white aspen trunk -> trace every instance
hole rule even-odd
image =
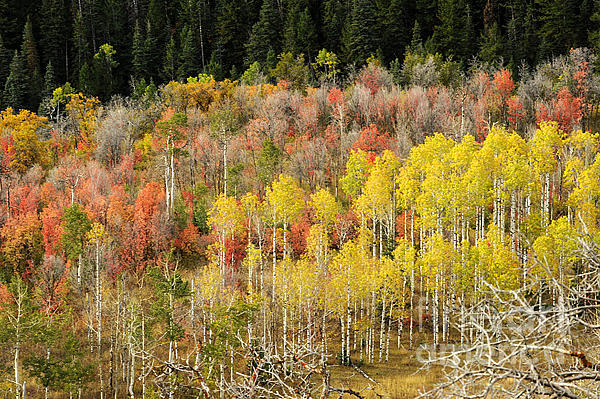
[[[380,326],[379,347],[379,355],[378,362],[382,362],[382,357],[384,350],[384,344],[385,324],[386,302],[386,298],[385,291],[382,296],[383,296],[382,301],[382,306],[381,317]]]
[[[170,365],[172,365],[174,361],[174,353],[173,342],[174,341],[170,340],[168,350],[168,360]],[[169,367],[168,375],[169,379],[169,391],[168,395],[169,399],[173,399],[173,394],[172,369],[173,368]],[[173,316],[173,295],[170,291],[169,296],[169,311],[171,314],[171,319],[173,319],[172,314]]]
[[[287,369],[288,349],[288,312],[287,295],[287,291],[284,287],[283,298],[283,349],[284,365],[284,369]]]
[[[392,300],[390,304],[389,315],[387,325],[386,337],[385,356],[385,361],[388,362],[389,360],[390,334],[391,335],[392,314],[394,306],[394,302]]]
[[[102,297],[100,276],[99,269],[99,241],[96,241],[96,266],[95,270],[96,278],[96,311],[97,335],[96,339],[98,355],[98,369],[100,384],[100,398],[103,399],[104,395],[104,386],[103,375],[101,346],[102,326]]]
[[[346,365],[345,344],[345,321],[343,315],[340,315],[340,340],[341,338],[340,345],[340,362],[342,365]]]
[[[414,268],[411,269],[410,296],[410,303],[409,336],[409,343],[411,350],[413,347],[413,342],[414,320],[414,289],[415,283],[414,272]]]
[[[173,210],[174,202],[174,188],[175,174],[174,169],[175,171],[174,158],[174,144],[170,156],[170,201],[168,210],[168,214],[171,215]]]
[[[351,360],[350,344],[351,328],[351,320],[352,322],[351,316],[350,299],[349,296],[347,302],[346,321],[347,325],[346,326],[346,349],[345,349],[347,360],[347,364],[350,364]]]
[[[510,219],[510,228],[511,244],[511,248],[513,251],[513,253],[516,253],[516,247],[515,243],[516,239],[516,216],[517,212],[516,199],[516,191],[512,189],[511,194]]]
[[[169,150],[169,140],[167,137],[167,139],[164,158],[164,168],[165,166],[164,174],[165,194],[165,198],[167,211],[171,210],[170,209],[170,189],[169,178],[170,174],[169,165],[169,156],[168,158]]]
[[[228,175],[227,166],[227,150],[228,144],[227,140],[224,140],[223,149],[223,155],[224,175],[224,195],[227,196],[227,177],[228,179],[227,173]]]
[[[275,208],[274,206],[273,213],[274,211],[273,215],[272,238],[272,298],[274,301],[275,297],[275,288],[276,268],[276,224],[275,220],[276,218],[276,213]]]
[[[141,368],[142,390],[142,399],[146,399],[146,354],[145,349],[146,351],[145,338],[145,318],[143,309],[142,305],[141,318],[142,340],[142,352],[141,361],[142,363]]]
[[[358,303],[355,299],[354,304],[354,313],[353,334],[353,350],[355,351],[357,350],[358,336],[357,332],[358,332],[357,320],[358,318]]]
[[[288,225],[287,220],[284,221],[283,232],[283,242],[284,246],[283,251],[283,255],[284,259],[287,259],[288,255],[287,246],[287,229]]]
[[[225,399],[224,379],[224,366],[221,362],[219,365],[220,374],[219,379],[219,395],[220,399]]]
[[[328,350],[327,345],[326,323],[326,309],[325,304],[323,308],[322,323],[321,327],[322,331],[321,335],[322,341],[322,351],[321,362],[323,362],[326,360],[327,350]]]
[[[19,329],[17,329],[16,338],[16,342],[14,352],[14,357],[13,361],[15,384],[15,398],[20,399],[21,388],[20,379],[19,369],[20,347],[20,334]]]

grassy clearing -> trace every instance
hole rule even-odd
[[[390,349],[390,360],[386,362],[362,365],[361,369],[379,384],[374,384],[351,367],[337,365],[331,366],[332,380],[332,385],[339,387],[348,388],[361,392],[364,397],[369,399],[374,398],[404,399],[416,397],[425,390],[429,389],[442,378],[442,368],[434,368],[426,370],[419,369],[422,365],[417,359],[415,350],[408,349],[408,342],[402,342],[403,346],[399,350],[393,345]],[[343,398],[351,398],[351,395],[344,395]],[[353,354],[353,358],[357,357],[357,354]]]

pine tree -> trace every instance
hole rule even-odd
[[[421,34],[421,30],[419,22],[415,20],[412,30],[412,36],[411,40],[410,45],[407,49],[407,52],[415,53],[419,53],[419,54],[424,52],[424,48]]]
[[[328,50],[338,54],[341,53],[341,39],[345,20],[347,13],[344,3],[340,0],[326,0],[323,2],[322,13],[322,33],[324,40],[324,47]]]
[[[289,9],[285,30],[285,43],[284,50],[296,54],[305,53],[311,62],[317,47],[317,42],[316,29],[309,10],[307,6],[301,9],[301,2],[296,2],[294,8]]]
[[[0,34],[0,88],[3,89],[7,78],[10,72],[10,65],[12,58],[12,53],[4,46],[4,42],[2,37]],[[2,98],[0,95],[0,105],[2,102]]]
[[[28,83],[28,79],[25,59],[16,50],[10,65],[10,72],[4,87],[3,102],[3,108],[7,107],[11,107],[16,110],[27,108]]]
[[[495,21],[489,29],[485,29],[482,35],[481,43],[479,53],[479,58],[484,62],[491,64],[500,61],[504,55],[502,37],[497,23]]]
[[[6,48],[17,48],[20,43],[19,38],[19,33],[22,25],[19,24],[15,15],[15,9],[9,0],[0,0],[0,34],[4,37]]]
[[[115,59],[121,67],[113,71],[114,87],[116,93],[127,94],[124,90],[127,86],[126,84],[131,73],[132,34],[129,25],[127,10],[127,2],[120,0],[103,0],[104,4],[101,8],[105,25],[106,32],[101,41],[111,44],[116,52]]]
[[[176,45],[175,40],[172,34],[169,42],[166,47],[166,51],[164,60],[163,71],[163,78],[167,81],[175,81],[178,68],[178,54]]]
[[[75,15],[73,32],[74,34],[73,40],[75,49],[75,66],[73,69],[75,77],[76,77],[80,87],[83,87],[79,79],[82,70],[84,66],[88,61],[91,55],[89,51],[85,26],[82,13],[78,11]]]
[[[45,71],[44,80],[44,85],[42,94],[42,98],[46,98],[52,96],[54,89],[58,86],[53,66],[52,61],[49,61]]]
[[[435,28],[433,38],[433,42],[436,49],[447,56],[454,56],[460,61],[466,62],[473,53],[474,36],[469,4],[464,0],[440,0],[438,11],[439,24]]]
[[[28,95],[27,108],[31,110],[37,109],[38,106],[41,100],[42,82],[42,78],[40,70],[39,61],[36,45],[33,33],[33,27],[30,18],[28,17],[24,28],[23,39],[21,50],[21,54],[26,63],[26,69],[28,76]]]
[[[580,27],[578,22],[579,8],[579,2],[575,0],[537,0],[539,15],[539,28],[538,33],[540,40],[539,54],[540,60],[553,56],[566,53],[570,49],[578,46],[578,34]]]
[[[136,21],[134,29],[133,37],[132,50],[132,75],[135,80],[140,80],[146,77],[147,73],[147,58],[146,45],[141,33],[141,30],[138,22]]]
[[[162,63],[163,53],[166,43],[166,36],[167,22],[165,16],[165,11],[162,6],[164,3],[159,0],[150,0],[148,12],[146,36],[145,49],[147,56],[147,70],[149,74],[155,81],[159,81]]]
[[[591,21],[595,24],[595,28],[589,32],[589,39],[591,46],[595,49],[597,54],[600,53],[600,0],[596,0],[594,3],[594,13],[590,16]]]
[[[92,67],[93,81],[92,93],[104,101],[109,99],[115,93],[116,89],[115,71],[117,66],[119,65],[116,59],[116,52],[112,46],[108,44],[102,44],[99,49],[98,52],[94,55]]]
[[[372,1],[368,0],[354,0],[353,6],[351,12],[345,23],[342,40],[343,42],[343,52],[345,60],[348,64],[362,65],[366,62],[367,58],[376,53],[380,44],[380,37],[377,20],[377,12]]]
[[[43,0],[41,5],[40,32],[40,48],[42,52],[42,59],[43,65],[51,62],[58,80],[66,82],[67,76],[66,66],[67,68],[66,52],[68,44],[69,35],[68,30],[69,26],[67,17],[68,13],[68,9],[65,0]]]
[[[390,4],[384,17],[384,25],[385,27],[383,41],[383,47],[386,58],[390,60],[397,58],[402,59],[405,48],[410,44],[411,34],[411,22],[414,18],[414,11],[412,8],[412,2],[407,0],[391,0]]]
[[[230,71],[233,65],[237,65],[241,67],[244,61],[245,50],[245,45],[248,41],[248,36],[249,29],[247,17],[248,13],[247,4],[240,0],[226,0],[221,2],[219,7],[216,31],[217,41],[215,50],[217,51],[215,60],[219,62],[221,71]],[[267,39],[270,41],[275,39],[271,37]]]
[[[248,42],[246,46],[247,55],[246,64],[249,65],[254,62],[265,63],[269,50],[279,53],[281,48],[280,35],[281,25],[280,18],[276,10],[276,6],[273,0],[264,0],[261,8],[259,20],[253,25],[251,34]]]
[[[182,31],[181,35],[179,56],[181,61],[176,73],[181,80],[197,75],[198,71],[196,59],[196,50],[194,40],[193,31],[189,26],[185,26]]]

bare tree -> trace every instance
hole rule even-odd
[[[469,331],[469,339],[466,344],[421,348],[419,354],[427,367],[436,364],[446,368],[446,380],[430,391],[424,393],[419,397],[450,398],[522,398],[595,398],[600,396],[600,299],[598,295],[600,287],[600,247],[588,236],[577,238],[580,258],[577,272],[568,283],[557,279],[543,260],[536,260],[542,270],[540,274],[543,281],[538,280],[518,290],[502,290],[486,282],[482,286],[487,295],[469,309],[468,316],[456,326],[463,331]],[[555,296],[563,300],[552,300],[550,293],[560,293]],[[535,291],[534,286],[546,288]]]

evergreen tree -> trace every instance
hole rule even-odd
[[[177,74],[180,80],[183,80],[189,77],[196,76],[198,73],[196,58],[196,52],[192,28],[185,26],[182,31],[181,35],[179,56],[181,61],[177,70]],[[175,53],[170,57],[172,58],[171,63],[174,64]],[[165,62],[169,62],[169,57],[168,53]],[[168,47],[166,51],[169,51]]]
[[[167,81],[175,81],[178,68],[178,54],[176,45],[175,40],[172,34],[169,42],[166,47],[166,51],[164,60],[163,71],[163,78]]]
[[[16,50],[10,65],[10,71],[4,87],[3,102],[3,108],[10,107],[16,110],[27,108],[28,80],[25,58]]]
[[[116,83],[114,71],[118,64],[116,60],[116,52],[112,46],[108,44],[103,44],[99,49],[99,51],[94,55],[92,67],[93,81],[92,93],[104,101],[108,100],[116,92]]]
[[[147,70],[149,74],[154,80],[159,81],[162,63],[163,53],[166,43],[167,22],[165,16],[165,9],[161,6],[165,3],[159,0],[150,0],[147,22],[147,29],[146,34],[145,49],[147,56]]]
[[[77,81],[79,81],[79,86],[82,87],[82,84],[79,80],[83,66],[87,63],[90,56],[85,27],[82,13],[78,11],[75,15],[74,24],[74,36],[73,38],[75,50],[75,64],[74,73],[77,78]]]
[[[66,81],[67,77],[67,73],[66,69],[67,65],[66,56],[69,35],[68,31],[69,25],[67,16],[68,10],[65,0],[43,0],[41,7],[40,30],[40,48],[42,52],[42,61],[44,65],[51,61],[57,78],[61,81]]]
[[[129,24],[127,12],[127,3],[121,0],[102,0],[106,3],[102,8],[104,15],[106,34],[101,40],[112,45],[116,53],[115,60],[121,67],[113,71],[114,87],[118,93],[126,94],[123,89],[127,87],[126,83],[131,73],[132,34],[129,28]]]
[[[439,23],[435,28],[432,40],[436,50],[448,56],[455,56],[459,61],[466,62],[473,53],[474,47],[474,36],[469,6],[465,0],[439,0],[438,17]]]
[[[132,75],[135,80],[140,80],[146,77],[147,65],[147,59],[146,44],[142,36],[140,27],[138,22],[136,21],[134,29],[132,48]]]
[[[594,4],[594,11],[590,18],[593,23],[594,23],[595,29],[592,29],[589,33],[589,39],[591,46],[595,49],[597,54],[600,54],[600,0],[596,0]]]
[[[20,37],[19,35],[22,24],[18,22],[14,12],[15,8],[10,4],[9,0],[0,0],[0,35],[4,37],[5,43],[4,43],[7,47],[12,49],[17,48],[20,43]]]
[[[439,16],[438,11],[439,3],[445,0],[415,0],[416,14],[416,20],[418,21],[421,28],[421,32],[422,38],[424,42],[433,35],[434,31],[434,27],[439,23],[438,16]]]
[[[579,25],[579,2],[575,0],[536,0],[539,12],[539,27],[538,34],[540,39],[539,50],[539,60],[565,53],[570,49],[578,46],[578,33],[581,28]]]
[[[415,20],[412,30],[412,36],[410,44],[408,48],[407,47],[407,52],[415,53],[419,53],[419,54],[424,52],[423,40],[422,40],[420,24],[419,24],[418,20]]]
[[[79,90],[86,94],[94,94],[95,90],[95,84],[94,75],[92,69],[88,63],[84,63],[80,70],[78,79],[79,83]]]
[[[344,24],[347,13],[344,3],[340,0],[326,0],[323,2],[322,13],[322,33],[324,40],[323,44],[326,49],[335,53],[341,53],[341,41]]]
[[[385,56],[389,60],[397,58],[402,58],[405,48],[410,44],[411,34],[411,22],[414,18],[414,10],[412,7],[412,1],[408,0],[391,0],[390,4],[384,17],[384,38],[383,47]]]
[[[34,37],[32,24],[30,18],[28,17],[24,28],[23,39],[21,50],[21,54],[26,63],[26,70],[28,77],[27,108],[31,110],[37,109],[38,106],[41,100],[42,84],[42,78],[40,70],[38,54]]]
[[[348,64],[353,64],[360,65],[364,64],[369,57],[377,52],[380,44],[377,19],[377,12],[371,0],[354,0],[353,6],[351,12],[345,23],[343,34],[343,52],[345,60]]]
[[[522,64],[523,60],[531,66],[535,62],[538,51],[538,38],[537,34],[534,10],[532,5],[519,2],[515,2],[511,6],[509,10],[511,17],[507,25],[507,42],[506,40],[504,51],[507,56],[508,65],[514,70]]]
[[[10,72],[10,64],[12,59],[12,55],[11,51],[4,46],[4,42],[2,37],[0,34],[0,88],[3,89],[7,78]],[[0,105],[2,102],[2,98],[0,95]]]
[[[237,65],[241,71],[244,60],[245,50],[245,45],[248,41],[249,36],[249,32],[247,3],[240,0],[225,0],[220,3],[218,12],[216,32],[217,40],[215,51],[217,52],[215,60],[221,64],[219,68],[223,71],[230,71],[232,66]],[[278,40],[277,38],[269,37],[268,41]]]
[[[277,53],[281,50],[280,33],[281,27],[280,18],[276,9],[276,6],[273,0],[264,0],[261,8],[259,20],[253,25],[249,40],[246,46],[247,55],[246,64],[249,65],[254,62],[265,63],[269,49]]]
[[[502,37],[497,23],[495,21],[490,28],[485,30],[482,36],[480,48],[479,53],[479,57],[482,61],[486,63],[491,64],[498,61],[504,56],[503,49]]]
[[[317,48],[317,40],[316,29],[307,5],[303,10],[300,7],[301,2],[296,2],[294,8],[290,8],[286,22],[285,33],[285,50],[297,54],[302,53],[306,54],[310,63]]]
[[[49,61],[45,72],[44,79],[44,83],[42,95],[42,99],[52,96],[54,89],[58,86],[53,66],[52,61]]]
[[[215,80],[222,80],[223,76],[222,67],[221,63],[218,61],[218,57],[217,50],[216,50],[212,52],[211,57],[207,66],[207,70],[208,74],[213,76]]]

